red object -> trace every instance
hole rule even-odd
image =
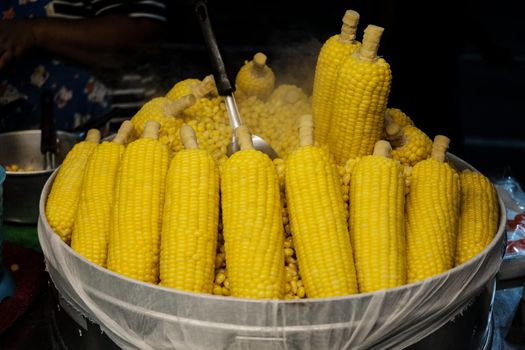
[[[0,334],[10,327],[20,316],[24,314],[39,294],[45,282],[45,269],[44,258],[42,254],[34,250],[23,247],[19,245],[4,241],[3,244],[3,265],[10,270],[16,285],[15,293],[12,297],[8,297],[0,302]],[[18,269],[10,268],[16,264]]]

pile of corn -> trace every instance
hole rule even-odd
[[[261,52],[245,63],[236,77],[237,100],[244,125],[234,130],[241,149],[228,158],[225,151],[232,137],[223,98],[218,96],[212,77],[179,81],[166,95],[147,102],[130,121],[124,122],[114,140],[99,143],[100,135],[95,129],[69,153],[59,170],[46,204],[47,221],[62,240],[90,261],[127,277],[180,290],[243,298],[274,299],[321,298],[376,291],[416,282],[444,272],[476,256],[490,243],[497,229],[499,208],[495,189],[484,175],[470,171],[458,172],[445,160],[449,139],[439,134],[433,141],[398,108],[387,108],[391,77],[388,61],[376,56],[383,27],[367,26],[362,43],[355,40],[359,16],[355,11],[346,11],[341,32],[327,40],[319,54],[311,98],[298,86],[283,84],[276,87],[276,77]],[[280,156],[274,160],[252,148],[251,131],[267,140]]]

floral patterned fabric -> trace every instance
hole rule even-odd
[[[85,69],[62,62],[44,53],[35,50],[20,58],[16,58],[9,62],[7,66],[0,70],[0,105],[20,97],[26,100],[0,119],[0,131],[31,129],[39,128],[41,111],[41,95],[44,90],[50,90],[54,96],[54,116],[57,129],[62,130],[70,130],[92,119],[104,115],[111,107],[111,95],[108,88]],[[46,17],[53,2],[48,0],[1,0],[0,5],[0,12],[3,20]]]

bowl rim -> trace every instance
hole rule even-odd
[[[57,166],[54,168],[46,170],[22,171],[9,171],[3,166],[5,170],[6,178],[19,177],[31,177],[39,175],[45,175],[49,176],[59,167]],[[5,132],[0,132],[0,139],[5,136],[30,135],[40,134],[42,130],[38,129],[29,129],[25,130],[21,130]],[[81,136],[81,133],[77,133],[60,130],[57,130],[57,135],[69,136],[76,139],[80,140]]]

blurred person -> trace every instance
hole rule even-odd
[[[162,0],[1,0],[0,6],[0,105],[19,99],[23,102],[15,109],[0,118],[0,130],[38,129],[40,122],[41,93],[45,90],[50,90],[54,96],[54,105],[53,110],[57,129],[70,130],[111,110],[111,95],[109,89],[92,73],[95,69],[115,57],[111,54],[133,54],[140,46],[150,42],[161,33],[167,18],[166,3]],[[120,62],[113,62],[113,66],[118,66]]]

